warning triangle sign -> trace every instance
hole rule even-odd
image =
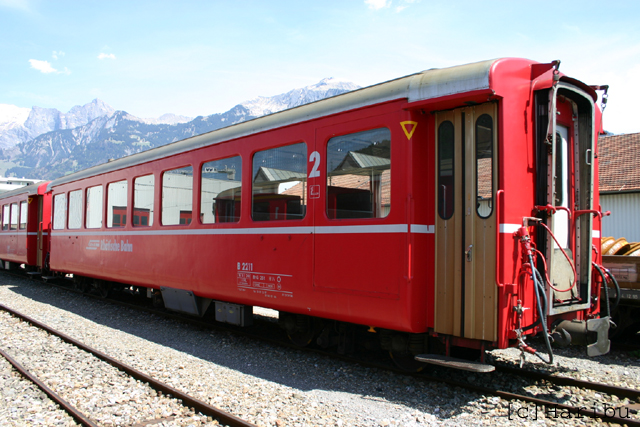
[[[402,121],[404,122],[400,122],[400,124],[408,140],[410,140],[412,137],[417,127],[418,122],[412,121]]]

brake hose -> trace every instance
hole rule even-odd
[[[541,280],[540,274],[537,269],[534,268],[533,257],[530,253],[529,258],[533,272],[532,277],[534,281],[536,290],[536,302],[538,314],[542,325],[542,331],[550,361],[546,361],[538,352],[533,353],[544,362],[548,364],[553,364],[553,354],[548,334],[546,321],[541,301],[542,299],[544,302],[546,307],[548,303],[545,292],[544,286]]]
[[[607,312],[606,314],[611,317],[613,312],[617,309],[621,298],[619,285],[615,277],[610,271],[605,268],[604,271],[597,263],[593,262],[593,265],[597,270],[602,278],[603,282],[605,295]],[[614,302],[613,308],[610,307],[610,303],[608,286],[607,281],[607,276],[611,279],[616,289],[616,298]]]

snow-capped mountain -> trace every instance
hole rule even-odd
[[[89,103],[82,106],[75,106],[67,113],[63,113],[55,109],[34,106],[31,110],[8,105],[6,109],[7,115],[0,109],[0,121],[7,125],[0,129],[0,149],[11,148],[17,144],[26,142],[48,132],[67,129],[72,129],[86,124],[98,117],[111,115],[115,110],[98,98]],[[25,110],[29,111],[25,118]]]
[[[157,118],[145,118],[139,119],[143,122],[149,124],[166,124],[173,125],[182,123],[186,123],[194,119],[191,117],[173,114],[164,114]]]
[[[6,104],[0,104],[0,133],[5,131],[19,126],[24,124],[30,114],[31,110],[27,108],[23,108],[12,105]]]
[[[115,109],[99,99],[95,99],[91,102],[81,106],[74,106],[66,114],[52,108],[43,108],[36,106],[30,109],[0,103],[0,149],[10,148],[20,143],[26,142],[48,132],[75,128],[86,125],[93,120],[99,117],[109,117],[115,113]],[[185,123],[191,121],[192,117],[181,116],[173,114],[165,114],[157,118],[146,118],[137,120],[150,124],[172,124]]]
[[[325,79],[318,83],[272,97],[259,97],[237,105],[227,112],[193,119],[187,117],[168,114],[156,119],[139,118],[122,111],[114,111],[111,107],[99,100],[81,107],[75,107],[65,114],[53,109],[33,108],[23,124],[15,125],[4,133],[0,131],[0,159],[13,163],[15,167],[7,170],[6,174],[34,178],[51,179],[107,161],[146,150],[261,116],[288,109],[359,88],[355,84],[334,79]],[[12,117],[24,118],[24,111],[12,110]],[[10,137],[14,139],[8,142],[1,139]],[[5,119],[4,123],[10,123],[11,119]],[[10,117],[8,113],[2,117]]]
[[[333,96],[360,88],[353,83],[333,78],[325,78],[316,84],[292,90],[283,94],[270,97],[259,97],[244,102],[240,105],[248,110],[250,115],[257,117],[264,115],[270,114]]]

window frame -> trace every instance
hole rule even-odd
[[[105,193],[103,183],[84,188],[84,225],[85,229],[101,229],[105,224]],[[89,191],[95,188],[100,188],[101,192],[99,200],[100,200],[100,204],[99,209],[97,207],[96,209],[100,214],[100,226],[89,226],[88,222],[90,218],[89,211],[89,199],[90,201]]]
[[[157,221],[156,216],[156,174],[153,172],[136,176],[132,180],[133,183],[132,190],[132,206],[131,225],[134,227],[151,227]],[[152,199],[151,208],[138,208],[136,205],[136,183],[138,179],[150,177],[152,178],[151,182],[152,188],[151,195]],[[149,215],[144,217],[137,215],[138,221],[136,225],[136,214],[137,208],[139,213],[145,210],[149,212]],[[147,218],[147,224],[141,224],[140,218]]]
[[[323,154],[325,157],[325,167],[323,168],[324,180],[323,184],[325,197],[323,210],[326,218],[330,221],[343,221],[347,220],[364,221],[381,221],[391,217],[392,203],[392,186],[393,178],[392,167],[396,167],[392,161],[393,146],[397,144],[394,137],[394,133],[388,123],[381,122],[373,127],[368,127],[357,130],[351,130],[332,135],[327,138],[324,144]],[[379,195],[374,194],[373,190],[369,190],[370,199],[369,204],[373,216],[356,216],[338,217],[338,209],[336,207],[333,217],[330,213],[330,178],[336,176],[355,175],[357,174],[331,174],[330,167],[330,154],[329,149],[333,140],[336,140],[335,144],[340,143],[339,138],[343,138],[360,134],[372,133],[382,131],[386,131],[388,134],[389,145],[388,154],[389,165],[379,175]],[[382,204],[383,198],[383,176],[386,171],[389,175],[388,187],[389,195],[389,204],[387,208]],[[371,175],[361,175],[368,177],[369,189],[374,181]],[[345,213],[358,211],[353,209],[342,209]],[[382,159],[388,159],[385,157],[375,156],[370,153],[369,157],[378,157]],[[376,195],[380,199],[376,203]],[[335,187],[338,188],[350,188],[348,187]],[[342,161],[346,159],[346,154]],[[373,214],[378,211],[374,216]]]
[[[68,201],[67,192],[61,192],[53,195],[53,207],[52,224],[51,226],[53,230],[65,230],[67,223],[67,214],[68,206],[67,208]],[[64,216],[57,221],[56,216],[58,206],[63,206],[63,210]],[[55,227],[59,220],[62,224],[62,227]],[[60,199],[64,201],[64,203],[55,201],[56,199]]]
[[[9,231],[10,223],[10,204],[6,204],[2,205],[2,231]]]
[[[112,229],[125,228],[127,225],[127,215],[129,203],[129,181],[126,177],[125,179],[120,179],[116,181],[111,181],[106,184],[106,203],[103,208],[106,214],[106,229]],[[121,207],[121,205],[111,204],[111,198],[109,193],[111,185],[120,184],[124,182],[126,185],[126,194],[124,195],[125,207],[124,221],[118,222],[122,225],[113,226],[116,215],[120,216],[122,214],[115,214],[112,208]],[[111,214],[111,225],[109,225],[110,212]]]
[[[199,193],[197,196],[198,200],[198,218],[199,224],[205,225],[236,224],[240,222],[242,215],[242,211],[244,187],[243,167],[246,168],[244,158],[241,154],[236,153],[219,158],[210,159],[201,163],[199,167]],[[236,210],[234,205],[234,214],[232,217],[236,220],[226,221],[216,221],[217,212],[214,216],[214,222],[203,222],[203,193],[204,189],[203,182],[203,171],[206,165],[212,163],[238,158],[240,162],[240,167],[238,175],[239,177],[239,185],[240,193],[239,202],[239,208]],[[225,219],[230,217],[225,215]],[[234,203],[235,205],[235,196],[234,198]],[[212,208],[216,206],[215,203]],[[218,195],[222,193],[221,191]]]
[[[251,179],[249,184],[251,192],[250,211],[250,217],[252,222],[262,224],[275,222],[298,221],[303,221],[308,218],[309,201],[307,193],[308,191],[308,157],[310,153],[310,149],[313,149],[313,143],[309,143],[304,140],[297,140],[297,141],[266,147],[256,150],[251,153],[250,160]],[[300,204],[301,208],[304,204],[304,214],[299,218],[287,218],[289,213],[284,214],[282,219],[278,218],[270,219],[256,219],[255,214],[264,214],[254,210],[255,206],[255,196],[261,194],[260,192],[255,192],[256,187],[254,184],[254,167],[257,154],[286,147],[296,146],[294,145],[304,145],[304,153],[302,159],[304,174],[303,182],[304,182],[301,201],[306,202]],[[285,189],[283,192],[275,195],[284,194]],[[270,211],[266,213],[270,216]],[[292,179],[290,182],[296,181]]]
[[[196,169],[192,163],[186,163],[181,166],[165,169],[160,172],[160,198],[159,202],[160,220],[160,226],[170,226],[189,227],[193,222],[193,216],[194,206],[198,208],[197,204],[198,200],[194,201],[195,187],[196,180],[195,179],[194,172]],[[164,182],[165,174],[169,172],[187,168],[191,168],[191,198],[190,196],[191,204],[191,217],[188,222],[182,223],[181,212],[183,211],[179,211],[178,218],[178,223],[166,224],[165,221],[165,180]]]
[[[67,224],[67,229],[72,230],[83,229],[83,218],[84,220],[83,214],[84,208],[83,193],[83,189],[75,189],[77,190],[72,190],[68,192],[67,203],[68,203],[67,212],[67,216],[66,220]],[[80,198],[78,206],[79,206],[79,212],[80,216],[78,221],[77,226],[72,227],[71,222],[72,194],[79,194]]]
[[[483,215],[480,213],[481,205],[477,200],[476,205],[476,215],[482,219],[489,219],[493,214],[495,205],[494,196],[494,181],[496,174],[496,162],[494,161],[495,153],[494,140],[495,142],[495,119],[491,114],[483,113],[475,119],[474,128],[474,140],[475,180],[475,187],[476,201],[479,197],[480,179],[479,169],[480,171],[479,162],[482,159],[490,159],[490,171],[491,173],[489,178],[490,188],[488,202],[490,210],[487,215]],[[478,157],[479,149],[479,135],[478,128],[480,125],[480,120],[485,117],[487,117],[491,120],[490,137],[490,157]]]
[[[436,191],[437,205],[437,211],[440,218],[444,220],[448,220],[452,218],[455,212],[455,205],[456,171],[455,164],[456,160],[455,151],[455,124],[450,120],[443,120],[439,125],[437,131],[437,141],[436,143],[438,152],[437,157],[437,179],[436,183],[437,187]],[[450,185],[452,193],[451,199],[453,203],[449,211],[447,210],[446,201],[446,194],[441,198],[441,185],[443,176],[442,174],[443,168],[442,166],[443,162],[450,159],[444,159],[442,155],[442,137],[441,132],[445,124],[450,125],[451,131],[451,167],[451,185]],[[445,185],[445,191],[448,189]],[[444,200],[444,204],[440,202]]]
[[[18,230],[19,222],[19,203],[17,202],[12,202],[10,205],[10,231],[16,231]],[[15,213],[14,210],[14,206],[15,208]],[[15,219],[15,224],[14,222]]]
[[[26,230],[28,226],[28,218],[29,214],[28,205],[29,205],[28,201],[24,200],[19,202],[19,212],[20,212],[18,228],[20,230]],[[23,211],[22,207],[25,206],[24,213],[24,222],[23,219]]]

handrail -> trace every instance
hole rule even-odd
[[[495,212],[496,210],[496,257],[495,276],[496,284],[499,288],[503,286],[498,280],[500,268],[500,245],[499,241],[500,237],[500,195],[504,193],[504,189],[501,189],[496,192]]]

